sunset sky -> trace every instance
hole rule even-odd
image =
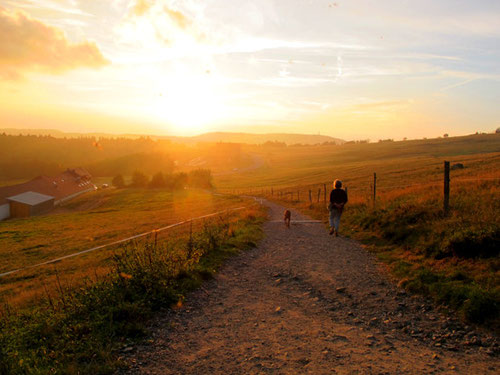
[[[500,125],[500,0],[438,0],[337,0],[1,0],[0,5],[0,128],[50,128],[73,132],[95,132],[191,135],[211,131],[222,131],[319,133],[347,139],[416,138],[468,134],[478,131],[492,132]]]

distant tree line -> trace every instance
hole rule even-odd
[[[134,139],[126,138],[103,138],[89,137],[67,138],[56,138],[51,136],[19,135],[8,135],[4,133],[0,135],[0,180],[29,179],[41,175],[56,175],[67,168],[81,166],[85,168],[94,176],[113,176],[119,174],[126,176],[130,176],[137,170],[151,176],[160,170],[166,175],[170,175],[174,172],[177,165],[192,167],[215,168],[213,167],[232,168],[250,164],[253,160],[248,154],[242,151],[242,145],[230,143],[205,143],[193,144],[174,142],[167,139],[152,139],[148,137],[142,137]],[[192,164],[193,159],[199,159],[199,164]]]
[[[116,175],[112,180],[112,184],[117,188],[123,188],[127,187],[138,188],[159,188],[171,190],[171,191],[184,189],[185,187],[189,187],[209,189],[213,187],[211,170],[207,169],[198,169],[186,173],[184,172],[170,173],[157,172],[150,177],[144,173],[137,170],[133,172],[130,184],[127,185],[122,174]]]

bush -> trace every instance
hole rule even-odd
[[[139,171],[135,171],[132,176],[132,181],[131,186],[134,187],[146,187],[148,183],[148,177],[143,173]]]
[[[204,188],[209,189],[213,187],[211,170],[207,169],[198,169],[190,172],[189,171],[188,177],[188,181],[189,185],[193,187]]]
[[[188,176],[186,173],[180,172],[181,173],[176,173],[168,175],[165,177],[166,183],[167,188],[171,190],[177,190],[184,189],[184,188],[187,184],[188,180]]]
[[[112,180],[112,185],[116,187],[117,188],[124,188],[125,186],[125,184],[123,176],[121,174],[117,174]]]
[[[444,246],[447,251],[460,258],[475,258],[479,257],[488,258],[498,256],[500,249],[500,229],[474,228],[467,228],[467,229],[456,232],[448,239]]]
[[[149,187],[154,188],[162,188],[166,187],[166,181],[164,176],[163,173],[159,172],[154,175],[149,183]]]

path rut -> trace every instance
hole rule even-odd
[[[265,237],[257,247],[229,260],[213,280],[208,281],[202,288],[191,294],[182,308],[170,311],[151,322],[151,338],[146,343],[126,349],[125,360],[129,365],[128,374],[435,374],[439,373],[482,374],[498,373],[498,341],[496,337],[473,329],[450,317],[443,316],[423,298],[409,295],[396,286],[379,263],[355,241],[347,238],[329,236],[322,223],[293,223],[293,220],[311,220],[292,209],[292,227],[288,230],[280,221],[285,207],[266,201],[270,209],[270,221],[264,224]]]

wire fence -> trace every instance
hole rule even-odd
[[[205,219],[219,215],[226,214],[230,212],[242,210],[247,207],[238,207],[193,218],[162,227],[154,229],[150,231],[134,235],[118,240],[105,244],[104,244],[56,258],[43,262],[27,266],[1,273],[0,272],[0,277],[6,276],[25,270],[51,264],[57,263],[63,260],[100,250],[122,244],[145,237],[152,234],[156,243],[158,240],[158,234],[163,231],[187,224],[191,224],[195,221]]]
[[[44,261],[5,271],[0,274],[0,303],[8,303],[14,305],[29,303],[37,300],[43,296],[47,289],[54,289],[54,285],[62,284],[68,289],[77,288],[91,280],[96,282],[106,277],[113,268],[113,258],[123,250],[132,247],[154,246],[172,253],[187,252],[194,238],[200,235],[208,228],[235,223],[241,219],[241,211],[252,207],[256,203],[251,203],[246,205],[219,211],[160,227],[141,233],[132,234],[120,239],[67,254]]]
[[[393,196],[397,194],[403,195],[411,190],[415,191],[422,190],[432,190],[436,191],[442,188],[443,200],[449,199],[450,189],[450,185],[444,182],[447,180],[452,183],[452,187],[464,186],[465,184],[476,183],[487,183],[500,184],[500,176],[471,176],[450,178],[449,162],[445,162],[445,167],[443,177],[432,181],[417,183],[387,184],[384,180],[384,176],[379,176],[375,173],[371,176],[343,181],[343,186],[349,195],[349,200],[352,201],[376,204],[377,200],[384,199],[385,196]],[[266,197],[279,200],[295,202],[320,203],[326,203],[329,199],[329,193],[332,188],[332,182],[315,183],[287,186],[281,186],[277,185],[253,187],[238,189],[228,189],[222,190],[226,193],[239,195],[243,194]]]

